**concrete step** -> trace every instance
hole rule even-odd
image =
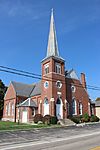
[[[64,126],[75,126],[76,124],[72,121],[69,119],[61,119],[57,122],[61,125]]]

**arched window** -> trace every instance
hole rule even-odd
[[[82,115],[82,103],[79,103],[79,114]]]
[[[44,104],[49,104],[49,103],[47,98],[44,99]]]
[[[6,115],[8,115],[8,104],[6,104]]]
[[[55,66],[55,72],[59,74],[61,74],[61,64],[60,63],[56,63]]]
[[[8,116],[10,116],[10,101],[8,104]]]
[[[60,98],[58,98],[56,104],[61,104],[61,102]]]
[[[14,103],[12,103],[12,108],[11,106],[12,112],[11,110],[12,113],[12,117],[14,114]]]
[[[32,116],[35,116],[35,108],[32,108]]]
[[[76,100],[74,99],[72,99],[72,115],[77,115],[77,107]]]
[[[63,117],[63,108],[62,104],[63,106],[62,99],[61,98],[57,98],[56,105],[56,115],[58,119],[62,119]]]
[[[49,102],[47,98],[45,98],[44,101],[44,116],[47,115],[49,115]]]
[[[48,74],[49,72],[49,64],[47,64],[43,67],[45,67],[45,74]]]

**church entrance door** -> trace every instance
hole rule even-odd
[[[63,101],[59,98],[58,97],[56,104],[56,115],[58,119],[62,119],[63,117],[62,102]]]

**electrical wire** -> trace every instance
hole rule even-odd
[[[35,78],[36,79],[49,81],[56,82],[58,79],[47,77],[48,76],[41,77],[41,75],[33,73],[28,72],[26,71],[20,70],[13,68],[6,67],[4,66],[0,66],[0,68],[4,68],[5,69],[0,69],[0,71],[4,72],[18,75],[31,78]],[[89,85],[87,85],[87,89],[96,90],[100,91],[100,87],[93,86]],[[74,83],[75,86],[83,88],[82,84],[76,84]],[[61,80],[63,84],[66,84],[65,80]],[[9,71],[9,70],[13,70],[14,71]],[[70,85],[72,85],[71,83]]]

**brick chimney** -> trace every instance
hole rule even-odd
[[[81,82],[83,87],[86,88],[86,83],[85,74],[83,73],[81,73]]]

